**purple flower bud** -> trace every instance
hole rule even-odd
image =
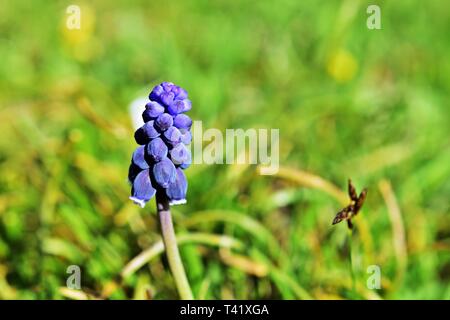
[[[153,175],[155,180],[158,184],[159,186],[163,188],[167,188],[168,187],[170,183],[174,181],[176,177],[176,170],[174,164],[167,158],[165,158],[159,162],[156,163],[153,167]]]
[[[155,86],[149,95],[149,99],[153,101],[160,101],[160,96],[164,91],[163,87],[160,85],[156,85],[158,86]]]
[[[184,111],[186,107],[185,104],[185,100],[174,100],[168,107],[167,109],[170,114],[175,116],[176,115]]]
[[[136,165],[132,163],[131,163],[129,167],[128,177],[128,181],[131,185],[132,184],[136,177],[142,170],[141,168]]]
[[[188,168],[192,163],[191,155],[189,152],[189,159],[178,167],[182,169],[184,170]]]
[[[184,114],[177,114],[179,115],[175,116],[173,123],[174,126],[180,129],[190,129],[190,128],[192,125],[192,121],[190,117]]]
[[[167,113],[163,113],[155,120],[156,126],[161,130],[159,131],[164,131],[166,130],[173,125],[173,119],[171,115]]]
[[[135,132],[135,139],[138,144],[142,145],[146,144],[152,139],[159,136],[159,132],[155,129],[154,125],[154,121],[148,121],[140,128]]]
[[[131,194],[133,195],[130,198],[132,201],[139,205],[143,208],[148,201],[155,195],[156,191],[152,186],[149,173],[149,168],[140,172],[133,181]]]
[[[186,90],[180,87],[179,86],[179,90],[177,96],[176,94],[176,99],[183,100],[187,98],[188,96],[188,94]]]
[[[187,145],[191,143],[192,137],[192,135],[190,131],[187,131],[181,135],[181,139],[180,140],[183,144]]]
[[[189,99],[185,99],[183,100],[184,102],[184,108],[182,112],[186,112],[190,110],[191,110],[192,106],[192,104],[190,100]]]
[[[161,85],[165,92],[171,92],[172,89],[175,85],[171,82],[165,82],[161,83]]]
[[[139,146],[134,152],[132,156],[132,163],[141,169],[148,169],[149,167],[146,161],[145,160],[145,147],[143,146]]]
[[[175,96],[173,92],[163,92],[160,96],[160,100],[165,106],[169,106],[173,101]]]
[[[172,161],[175,165],[181,165],[189,161],[190,157],[190,152],[186,147],[184,144],[180,143],[179,144],[175,146],[171,151],[170,149],[170,157]]]
[[[161,138],[154,138],[147,146],[147,154],[152,161],[157,162],[158,162],[167,157],[168,152],[168,148]]]
[[[188,95],[187,91],[180,87],[171,83],[166,83],[163,87],[163,89],[164,87],[166,92],[170,92],[174,93],[175,99],[182,100],[187,98],[188,96]]]
[[[175,98],[179,95],[180,91],[181,88],[179,86],[175,85],[174,85],[170,88],[170,92],[174,93],[174,96]]]
[[[192,158],[191,153],[188,149],[188,154],[187,158],[183,163],[179,165],[180,168],[184,170],[185,169],[187,169],[191,164],[192,162]]]
[[[180,142],[181,138],[181,133],[176,127],[172,126],[171,125],[163,134],[164,139],[169,145],[173,146],[177,145]]]
[[[169,199],[169,203],[173,205],[174,204],[179,204],[186,203],[186,198],[187,188],[188,186],[186,177],[183,171],[179,168],[177,168],[176,171],[176,178],[174,182],[170,183],[166,190],[166,194]]]
[[[156,118],[163,113],[164,113],[165,109],[164,107],[157,102],[151,101],[146,104],[146,108],[142,115],[144,122],[147,122]]]

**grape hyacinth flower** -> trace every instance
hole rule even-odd
[[[140,145],[133,154],[129,172],[129,180],[132,185],[132,193],[130,199],[142,207],[158,192],[164,194],[168,199],[170,205],[186,203],[187,181],[182,171],[191,165],[191,151],[186,147],[191,141],[191,132],[192,120],[184,113],[191,109],[191,102],[186,91],[170,82],[164,82],[159,85],[155,86],[149,95],[150,100],[146,105],[143,114],[144,125],[135,132],[135,140]],[[143,177],[148,173],[148,179]]]
[[[191,163],[191,152],[186,146],[191,142],[192,136],[190,132],[192,121],[185,113],[191,109],[191,102],[186,91],[170,82],[164,82],[159,85],[155,86],[149,95],[150,101],[146,103],[142,117],[144,121],[144,125],[136,130],[134,137],[139,146],[133,153],[129,170],[128,179],[132,186],[130,200],[144,208],[148,201],[155,196],[163,240],[170,268],[180,295],[181,299],[194,299],[180,256],[177,244],[170,211],[170,205],[185,203],[188,184],[183,170],[189,167]]]

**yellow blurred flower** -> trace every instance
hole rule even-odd
[[[342,83],[347,82],[353,79],[358,69],[358,63],[354,57],[351,53],[344,49],[339,49],[330,57],[327,63],[327,71],[330,76],[334,78],[337,82]]]

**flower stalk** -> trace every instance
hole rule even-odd
[[[134,135],[136,142],[140,145],[133,153],[129,170],[128,178],[132,187],[130,199],[135,203],[144,208],[147,202],[156,195],[156,201],[163,241],[171,272],[174,278],[181,299],[193,299],[192,292],[179,254],[169,205],[177,205],[186,203],[186,199],[188,184],[184,170],[191,166],[191,152],[186,146],[190,144],[192,137],[190,130],[192,125],[192,120],[184,113],[192,109],[192,104],[188,97],[187,91],[171,82],[163,82],[153,88],[149,95],[149,100],[146,104],[142,116],[144,125],[137,130]]]
[[[356,294],[356,276],[354,266],[354,251],[353,253],[354,247],[353,243],[354,239],[354,233],[353,228],[349,227],[348,230],[348,238],[349,258],[349,265],[351,277],[352,289],[353,294]]]
[[[165,248],[166,254],[171,272],[181,299],[186,300],[192,300],[193,296],[180,255],[177,243],[174,229],[170,209],[169,202],[166,195],[157,192],[156,197],[156,202],[158,214],[160,222],[161,231]]]

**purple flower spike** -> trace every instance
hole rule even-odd
[[[179,114],[174,118],[173,125],[176,127],[180,129],[190,129],[192,125],[192,121],[190,117],[184,114]]]
[[[153,175],[155,180],[161,188],[166,188],[170,185],[169,184],[175,181],[176,175],[176,170],[174,165],[167,157],[159,162],[156,163],[153,167]]]
[[[135,132],[135,139],[138,144],[142,145],[147,144],[150,140],[155,138],[159,136],[160,135],[158,131],[156,130],[154,125],[154,121],[148,121],[140,128]]]
[[[179,168],[177,168],[176,171],[176,178],[174,182],[170,183],[166,190],[166,194],[170,200],[170,204],[172,205],[177,204],[182,204],[186,203],[186,199],[187,187],[188,186],[186,177],[183,171]]]
[[[155,195],[156,191],[152,186],[148,169],[147,169],[140,172],[136,177],[133,182],[132,187],[132,195],[130,198],[133,202],[139,205],[143,208],[148,201]]]
[[[155,120],[156,126],[161,130],[159,131],[164,131],[166,130],[173,125],[173,119],[171,115],[167,113],[163,113]]]
[[[147,146],[147,154],[151,160],[151,161],[156,162],[158,162],[167,157],[168,152],[168,148],[161,138],[154,138]]]
[[[176,165],[180,165],[187,162],[189,160],[190,156],[190,152],[186,147],[184,144],[181,143],[177,145],[170,151],[170,155],[172,162]]]
[[[148,169],[149,167],[149,166],[145,160],[145,147],[143,146],[139,146],[134,152],[132,156],[132,163],[141,169]]]
[[[136,142],[141,145],[133,152],[128,174],[128,179],[132,186],[130,199],[142,207],[158,192],[158,196],[166,196],[171,204],[186,203],[187,181],[183,171],[192,164],[192,156],[190,151],[186,146],[192,141],[192,135],[190,131],[192,124],[191,118],[183,113],[191,109],[192,105],[186,90],[170,82],[163,82],[153,88],[149,95],[150,101],[146,102],[145,110],[142,115],[145,124],[135,132]]]
[[[174,146],[178,144],[180,142],[182,134],[181,133],[176,127],[172,126],[165,131],[163,135],[164,139],[169,145]]]
[[[164,107],[157,102],[151,101],[146,104],[146,108],[142,115],[144,122],[147,122],[152,120],[156,118],[163,113],[164,113],[165,109]]]

